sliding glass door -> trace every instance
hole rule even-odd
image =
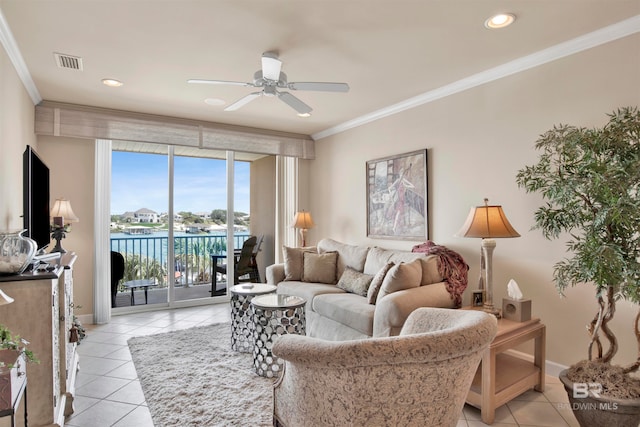
[[[232,153],[209,150],[185,150],[174,147],[114,142],[112,157],[111,224],[110,249],[124,256],[125,266],[123,277],[115,291],[115,308],[119,311],[128,311],[139,305],[183,305],[208,303],[226,294],[226,278],[222,266],[227,264],[227,253],[233,263],[233,252],[229,250],[229,236],[235,248],[240,248],[250,233],[250,189],[249,162],[235,161]],[[233,210],[227,214],[229,204]]]

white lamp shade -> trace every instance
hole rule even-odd
[[[79,218],[75,215],[73,211],[69,200],[62,198],[60,199],[56,199],[52,208],[50,212],[50,217],[54,218],[56,217],[60,217],[64,218],[64,223],[79,222]]]
[[[305,211],[295,213],[294,223],[293,221],[292,227],[300,229],[309,229],[315,226],[312,218],[310,213]]]

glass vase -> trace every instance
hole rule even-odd
[[[36,243],[31,239],[22,235],[26,230],[8,232],[0,231],[0,274],[21,274],[32,261],[37,249]]]

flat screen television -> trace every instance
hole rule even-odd
[[[23,212],[25,235],[34,240],[38,246],[38,255],[43,254],[45,249],[50,243],[50,192],[49,169],[31,146],[27,145],[26,149],[23,156]]]

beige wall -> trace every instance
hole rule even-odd
[[[607,119],[606,114],[619,107],[640,104],[640,35],[635,35],[423,106],[316,142],[316,159],[311,166],[311,207],[317,226],[308,233],[312,243],[324,237],[332,237],[349,243],[375,245],[410,250],[415,242],[367,239],[366,231],[365,162],[369,160],[424,148],[428,149],[429,167],[428,177],[431,239],[459,251],[471,266],[470,279],[464,302],[468,304],[470,291],[478,286],[480,240],[455,237],[471,206],[482,204],[483,197],[488,197],[491,203],[502,205],[510,221],[523,237],[515,239],[498,239],[494,257],[494,277],[495,301],[501,302],[506,293],[506,284],[512,277],[520,284],[525,296],[533,300],[533,312],[547,324],[547,359],[565,365],[586,357],[587,339],[584,327],[596,310],[591,286],[569,289],[566,300],[559,297],[552,282],[553,265],[565,255],[563,242],[544,240],[538,231],[531,231],[534,210],[541,204],[540,196],[527,194],[516,186],[515,175],[519,169],[538,160],[533,145],[539,135],[559,122],[585,126],[602,125]],[[635,361],[637,350],[631,328],[636,309],[623,302],[619,307],[614,327],[620,334],[619,363]]]
[[[274,263],[275,227],[275,200],[276,196],[275,191],[275,170],[276,158],[273,156],[268,156],[252,162],[250,172],[250,186],[251,190],[250,201],[251,233],[257,235],[264,234],[264,239],[257,260],[260,272],[261,278],[264,282],[265,267]]]
[[[71,231],[67,233],[65,239],[61,243],[66,250],[77,254],[78,258],[74,268],[74,304],[81,307],[75,310],[77,315],[93,314],[94,250],[94,170],[95,142],[91,140],[44,136],[38,136],[38,151],[46,162],[50,169],[50,195],[52,202],[58,198],[65,198],[70,200],[74,212],[80,221],[71,225]]]
[[[22,213],[23,209],[22,156],[26,146],[30,145],[37,149],[37,142],[33,131],[34,121],[34,106],[5,51],[0,44],[0,230],[6,230],[22,229],[23,225]]]

